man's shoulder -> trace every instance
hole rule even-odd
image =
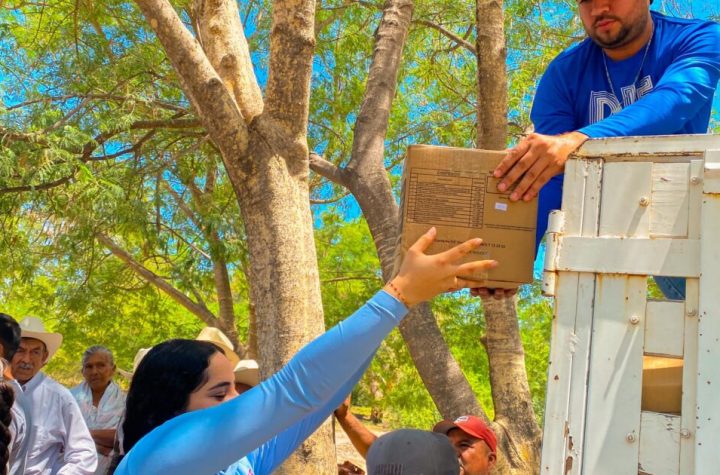
[[[46,392],[50,393],[63,400],[75,400],[74,396],[71,394],[70,390],[49,376],[45,375],[44,382],[43,380],[42,384]]]
[[[580,64],[584,64],[586,59],[592,54],[596,46],[590,38],[585,38],[584,40],[567,48],[557,55],[551,62],[547,70],[565,70],[578,68]]]
[[[691,35],[706,32],[720,36],[720,23],[711,20],[690,18],[682,18],[669,16],[653,11],[652,16],[655,23],[656,27],[666,31],[669,37],[676,40],[685,35]]]
[[[717,25],[717,22],[710,20],[704,19],[675,17],[666,15],[656,11],[650,11],[654,22],[677,27],[685,27],[700,26]]]

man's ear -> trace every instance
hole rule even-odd
[[[42,365],[43,366],[47,364],[49,357],[49,353],[46,348],[44,351],[44,355]]]

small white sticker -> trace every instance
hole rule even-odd
[[[495,209],[499,211],[507,211],[508,207],[507,203],[497,202],[495,204]]]

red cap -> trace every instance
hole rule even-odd
[[[444,420],[438,423],[433,427],[433,432],[442,433],[447,435],[450,430],[455,429],[459,429],[472,436],[484,441],[488,446],[492,452],[496,452],[497,442],[495,433],[489,426],[485,424],[483,420],[475,416],[469,415],[459,416],[455,421]]]

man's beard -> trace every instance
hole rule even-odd
[[[644,15],[628,26],[618,18],[613,16],[604,17],[596,21],[596,24],[603,20],[609,19],[614,20],[620,23],[621,27],[617,34],[613,37],[605,40],[594,30],[588,33],[592,40],[599,46],[604,49],[615,49],[623,46],[631,42],[641,35],[642,35],[648,22],[648,16]]]

